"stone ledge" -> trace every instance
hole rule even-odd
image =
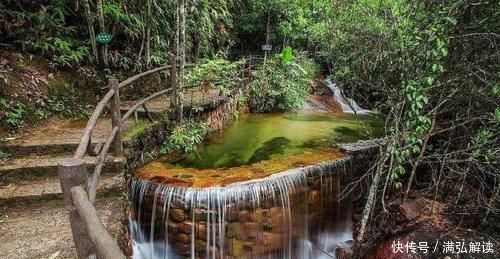
[[[365,153],[370,152],[383,145],[387,142],[385,138],[378,138],[376,139],[364,140],[360,140],[356,142],[348,143],[341,143],[337,145],[341,152],[344,152],[350,154]]]

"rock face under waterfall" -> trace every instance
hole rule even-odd
[[[135,179],[131,181],[130,195],[132,203],[130,214],[129,230],[135,258],[249,258],[253,257],[276,258],[332,258],[337,247],[349,247],[352,239],[350,216],[350,203],[337,201],[347,172],[349,157],[306,167],[293,169],[264,178],[245,182],[234,183],[225,187],[191,188],[163,185],[143,180]]]

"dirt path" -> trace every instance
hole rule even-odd
[[[39,205],[30,205],[28,208],[22,204],[14,207],[4,207],[0,209],[0,258],[76,258],[72,236],[67,211],[60,201],[52,201]],[[98,212],[104,224],[110,232],[114,238],[119,237],[123,227],[122,222],[124,218],[124,208],[125,202],[120,198],[115,197],[98,200]]]

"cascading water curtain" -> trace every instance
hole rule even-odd
[[[333,258],[335,248],[349,243],[352,236],[348,201],[338,201],[346,169],[347,158],[310,167],[294,169],[262,179],[225,186],[199,189],[164,185],[139,179],[132,179],[130,188],[131,210],[129,221],[129,231],[133,245],[133,257],[138,259],[155,258]]]

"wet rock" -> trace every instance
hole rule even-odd
[[[258,222],[259,223],[263,221],[264,216],[267,211],[267,210],[259,208],[258,208],[254,211],[250,212],[249,217],[250,221],[254,222]]]
[[[190,254],[191,249],[190,248],[188,244],[184,243],[183,243],[178,242],[174,244],[174,248],[176,253],[180,255],[186,255]]]
[[[236,208],[232,207],[228,209],[226,215],[226,220],[230,222],[233,222],[237,220],[238,218],[239,213],[238,212]]]
[[[249,212],[246,210],[244,210],[239,212],[238,217],[239,222],[244,222],[249,221],[250,217]]]
[[[356,142],[350,143],[344,143],[338,144],[338,148],[339,148],[341,152],[345,152],[351,154],[355,153],[359,153],[370,152],[374,150],[385,143],[387,141],[384,139],[372,139],[368,140],[360,140]]]
[[[180,232],[187,234],[191,234],[193,226],[193,223],[188,221],[184,221],[184,222],[178,224],[178,229],[179,227]]]
[[[260,207],[264,209],[268,209],[272,207],[274,203],[274,201],[272,199],[269,198],[261,200],[260,205]]]
[[[251,242],[239,240],[234,238],[230,239],[229,239],[227,243],[228,245],[228,253],[236,258],[244,258],[245,251],[246,251],[245,247],[251,246],[253,244]]]
[[[179,233],[175,235],[175,240],[181,243],[189,244],[191,241],[190,235],[188,235],[184,233]]]
[[[180,209],[170,209],[170,218],[178,222],[181,222],[185,220],[186,218],[186,214],[184,210]]]
[[[210,246],[207,251],[205,247],[205,249],[200,251],[200,258],[220,258],[219,251],[220,250],[216,247]],[[234,257],[230,256],[226,256],[223,258],[227,259],[231,259]]]
[[[243,240],[246,238],[245,231],[243,223],[235,222],[236,223],[232,223],[228,224],[226,232],[226,236],[229,238],[234,238],[232,237]]]
[[[260,226],[258,223],[252,222],[245,222],[244,225],[244,230],[246,234],[246,237],[250,238],[254,238],[258,236],[258,234],[261,230]]]
[[[179,227],[177,223],[172,222],[168,222],[167,225],[167,226],[169,233],[175,234],[179,232]]]
[[[268,248],[273,250],[276,249],[281,248],[279,247],[283,246],[284,236],[282,233],[278,233],[264,232],[263,235],[263,245],[268,246]]]
[[[274,232],[282,232],[284,229],[286,223],[284,217],[284,213],[283,209],[284,208],[274,207],[270,209],[268,214],[264,220],[263,224],[266,228],[270,228]]]
[[[310,191],[308,194],[308,203],[311,205],[320,203],[321,198],[321,194],[320,191],[314,190],[315,191]]]
[[[195,250],[198,251],[206,251],[207,247],[207,242],[203,240],[199,239],[196,239],[195,242]]]
[[[207,225],[205,224],[198,224],[196,227],[196,237],[206,241],[207,239]],[[213,227],[212,225],[211,227]]]

